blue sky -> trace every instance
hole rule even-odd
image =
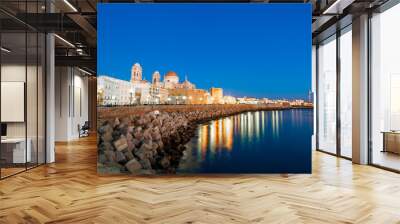
[[[225,95],[277,98],[307,98],[311,85],[311,4],[256,4],[98,4],[98,75],[107,75],[126,80],[130,79],[131,66],[137,62],[143,66],[143,74],[146,80],[151,80],[152,73],[157,69],[162,75],[171,70],[176,72],[183,81],[185,76],[199,88],[206,89],[212,87],[222,87]]]

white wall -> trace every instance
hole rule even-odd
[[[78,125],[83,125],[85,121],[88,121],[88,78],[84,76],[84,74],[75,68],[69,67],[56,67],[55,98],[55,141],[68,141],[79,138]]]
[[[70,78],[68,74],[68,67],[56,67],[55,70],[55,141],[64,141],[68,140],[69,127],[68,123],[69,113],[69,102],[68,104],[69,98],[69,92]]]

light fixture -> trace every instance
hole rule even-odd
[[[1,51],[3,51],[7,53],[10,53],[12,51],[6,48],[2,47],[1,46]]]
[[[83,55],[83,49],[79,48],[77,48],[76,51],[79,55]]]
[[[53,35],[58,38],[58,39],[62,41],[66,44],[73,48],[75,48],[75,45],[68,41],[62,37],[56,34]]]
[[[78,12],[78,10],[67,0],[63,0],[65,4],[67,4],[74,12]]]
[[[90,76],[93,74],[85,70],[78,67],[78,70]]]
[[[322,14],[326,15],[329,14],[342,14],[344,9],[354,2],[356,0],[337,0],[325,10],[324,11]]]

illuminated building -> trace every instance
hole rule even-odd
[[[236,98],[232,96],[223,96],[223,100],[224,104],[236,104],[237,102]]]
[[[258,104],[259,102],[260,101],[256,98],[247,97],[243,97],[241,98],[237,98],[239,104]]]
[[[212,87],[211,89],[210,87],[210,92],[212,99],[212,103],[215,104],[222,104],[223,102],[223,90],[222,88],[218,88]]]
[[[259,100],[259,103],[262,104],[268,104],[273,103],[273,101],[267,98],[263,98]]]
[[[160,86],[161,84],[161,80],[159,71],[155,71],[152,76],[152,84],[156,86]]]
[[[150,89],[150,104],[163,104],[167,103],[167,99],[169,94],[167,89],[165,89],[162,82],[161,83],[160,73],[157,71],[155,71],[152,76],[152,81]]]
[[[295,101],[291,101],[290,104],[292,106],[302,106],[304,104],[304,100],[293,100]]]
[[[270,100],[266,98],[259,99],[247,97],[237,98],[230,96],[224,96],[222,88],[211,87],[209,92],[203,89],[199,89],[185,77],[184,82],[179,82],[179,77],[177,73],[173,71],[166,72],[162,81],[160,71],[154,71],[151,78],[151,82],[144,79],[142,66],[136,62],[131,69],[131,77],[130,82],[106,76],[99,76],[99,86],[97,96],[98,105],[119,105],[142,104],[275,104],[278,106],[307,106],[303,100],[296,100],[292,101],[282,100]]]
[[[176,88],[178,89],[173,89],[169,90],[169,99],[170,97],[169,103],[172,104],[207,104],[208,95],[209,95],[205,90],[199,89],[194,89]]]
[[[164,77],[164,83],[163,83],[165,88],[168,89],[174,89],[179,82],[179,78],[177,74],[175,72],[171,71],[170,71],[166,73]]]
[[[98,103],[101,105],[124,105],[137,103],[134,95],[135,91],[134,86],[131,82],[118,79],[107,76],[97,76],[98,86]]]
[[[132,67],[131,70],[131,81],[132,83],[136,81],[142,81],[142,68],[140,64],[139,63],[135,63]]]
[[[179,82],[179,77],[175,72],[171,71],[170,71],[166,73],[164,77],[164,81],[160,84],[164,86],[164,88],[171,90],[169,89],[194,89],[196,88],[195,85],[188,81],[187,77],[186,77],[184,82],[180,83]]]
[[[132,66],[131,71],[131,82],[132,86],[135,91],[134,92],[135,103],[143,104],[147,104],[151,102],[150,89],[150,83],[145,80],[143,80],[143,71],[141,65],[138,63],[136,63]]]

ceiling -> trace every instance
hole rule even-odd
[[[6,33],[16,33],[27,28],[33,31],[46,32],[53,32],[58,35],[55,39],[56,49],[56,65],[63,65],[78,66],[95,74],[96,73],[97,39],[97,14],[96,7],[97,3],[122,3],[155,2],[159,3],[176,2],[184,2],[177,0],[173,1],[169,0],[46,0],[34,0],[1,0],[0,5],[0,19],[2,31]],[[356,15],[361,12],[375,8],[388,0],[232,0],[228,2],[274,3],[311,3],[313,6],[313,17],[312,21],[313,39],[314,43],[331,32],[336,32],[332,29],[339,20]],[[190,0],[185,2],[217,2],[210,0]],[[6,38],[14,39],[11,34],[7,34]],[[14,41],[20,41],[17,36]],[[349,20],[351,24],[351,18]]]

